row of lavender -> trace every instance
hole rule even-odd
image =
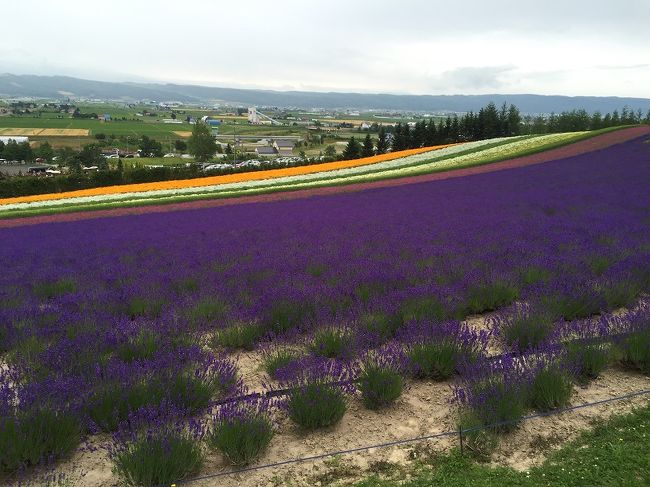
[[[288,345],[308,342],[309,355],[338,357],[338,364],[358,363],[372,350],[392,349],[390,356],[417,377],[440,356],[454,356],[453,347],[433,346],[470,333],[476,361],[484,355],[487,333],[459,331],[458,321],[469,315],[505,308],[509,311],[495,318],[492,329],[508,347],[523,349],[558,340],[563,323],[634,304],[650,285],[650,201],[645,182],[650,181],[649,146],[636,141],[595,153],[533,167],[445,181],[311,199],[20,228],[2,231],[0,294],[0,352],[3,358],[0,379],[0,441],[11,441],[24,423],[50,425],[52,417],[69,428],[70,446],[48,432],[51,443],[27,458],[18,450],[0,459],[2,470],[11,470],[42,461],[44,456],[70,450],[82,434],[99,430],[139,432],[140,417],[200,417],[215,399],[241,394],[244,386],[222,348],[264,346],[270,364],[285,382],[299,379],[285,375],[305,360],[285,350]],[[463,380],[483,377],[471,366],[453,365],[453,371],[464,369]],[[480,404],[484,394],[459,393],[458,398],[468,404]]]

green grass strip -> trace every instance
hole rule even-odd
[[[431,486],[442,487],[469,487],[480,486],[521,487],[551,486],[555,487],[632,486],[650,485],[650,403],[643,407],[635,410],[631,413],[614,417],[581,434],[578,438],[550,454],[541,466],[533,468],[526,472],[516,471],[510,468],[492,467],[475,462],[456,451],[435,457],[424,465],[416,468],[412,480],[408,482],[385,481],[374,476],[357,484],[356,487],[392,487],[396,486],[417,487]]]

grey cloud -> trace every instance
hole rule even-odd
[[[490,89],[498,89],[507,83],[504,76],[513,72],[516,68],[514,65],[502,65],[504,66],[465,67],[461,67],[441,73],[435,83],[447,89],[466,90],[472,91]]]

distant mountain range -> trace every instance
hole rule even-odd
[[[366,109],[432,112],[459,112],[476,111],[491,101],[500,106],[503,102],[515,104],[522,112],[531,114],[557,112],[575,109],[584,109],[590,112],[599,111],[603,113],[620,110],[626,105],[634,110],[641,109],[645,114],[650,108],[650,99],[642,98],[578,96],[579,97],[534,95],[530,94],[446,95],[407,95],[288,91],[224,88],[193,85],[95,81],[63,76],[47,76],[0,74],[0,98],[29,97],[56,99],[76,98],[130,101],[149,100],[161,102],[172,101],[207,104],[220,103],[239,105],[335,109],[337,108],[362,110]]]

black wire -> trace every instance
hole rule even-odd
[[[331,452],[305,457],[290,459],[278,462],[235,470],[216,473],[179,481],[175,484],[185,484],[193,482],[265,469],[291,464],[317,460],[334,456],[405,444],[417,442],[442,437],[459,435],[481,429],[490,428],[517,423],[541,417],[546,417],[566,412],[608,403],[620,400],[628,399],[646,394],[650,394],[650,390],[644,390],[624,395],[597,401],[522,417],[514,420],[504,421],[456,431],[451,431],[382,443]]]

